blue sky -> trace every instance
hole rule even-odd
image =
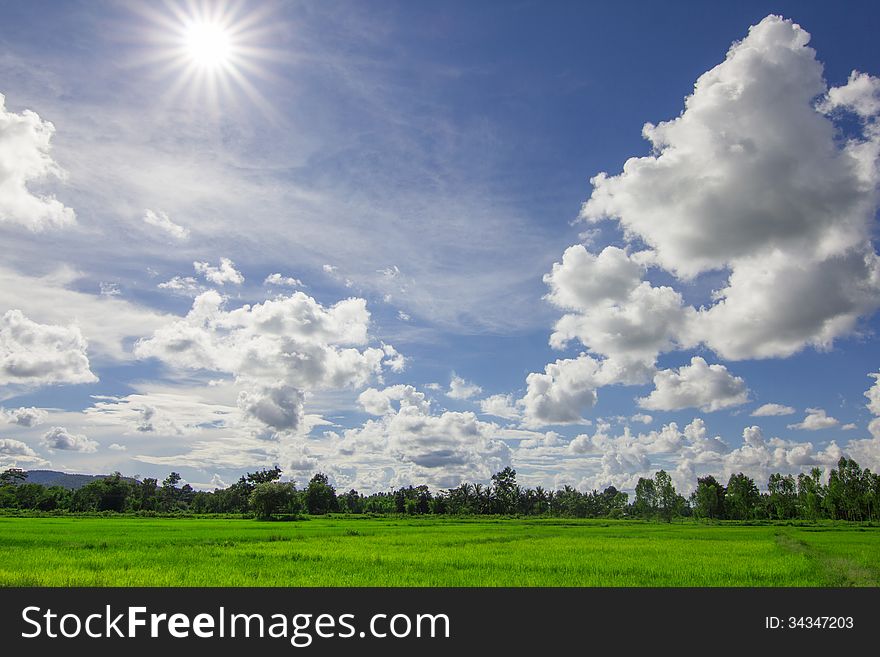
[[[749,472],[763,484],[770,472],[826,467],[846,453],[875,470],[880,466],[880,391],[874,387],[880,272],[874,239],[877,213],[880,92],[879,12],[868,3],[629,3],[624,7],[583,3],[168,3],[39,2],[0,5],[0,238],[5,247],[0,265],[0,465],[162,476],[173,468],[198,487],[230,483],[246,470],[278,464],[297,482],[323,470],[340,486],[370,490],[426,482],[437,488],[488,477],[510,463],[526,484],[628,487],[663,466],[685,490],[703,473]]]

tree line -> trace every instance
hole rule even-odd
[[[733,474],[724,485],[711,475],[698,478],[695,491],[687,498],[678,493],[669,474],[662,469],[651,478],[639,478],[632,497],[613,486],[584,493],[567,485],[555,491],[518,485],[515,470],[508,467],[492,476],[490,485],[466,483],[434,493],[425,485],[404,487],[365,495],[357,491],[337,492],[324,473],[315,474],[304,488],[280,480],[283,471],[277,467],[243,475],[235,484],[212,491],[195,491],[188,483],[178,487],[182,477],[173,471],[160,484],[156,478],[126,479],[117,472],[76,489],[28,483],[25,471],[12,468],[0,474],[0,508],[64,513],[217,514],[251,515],[260,519],[306,514],[507,515],[594,518],[637,518],[669,521],[679,517],[719,520],[820,520],[874,521],[880,519],[880,477],[847,458],[841,458],[824,483],[819,467],[798,475],[771,474],[765,493],[760,491],[753,479],[742,473]]]

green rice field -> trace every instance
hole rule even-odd
[[[240,519],[56,518],[0,517],[0,586],[679,586],[880,586],[880,527],[852,525],[749,525],[541,519],[433,519],[325,517],[293,522],[261,522]]]

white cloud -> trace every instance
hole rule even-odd
[[[205,290],[194,277],[188,277],[174,276],[172,279],[158,284],[157,288],[166,290],[179,295],[194,297]]]
[[[813,100],[826,92],[821,65],[815,58],[815,51],[807,46],[810,35],[794,23],[770,15],[729,49],[726,60],[699,78],[681,116],[658,125],[646,124],[643,133],[655,149],[651,156],[630,159],[619,176],[600,175],[593,181],[594,192],[583,208],[582,217],[590,222],[616,216],[630,233],[639,236],[656,250],[659,263],[666,269],[688,277],[735,263],[738,258],[765,255],[782,246],[791,252],[839,252],[840,243],[856,247],[864,237],[865,212],[873,205],[872,193],[866,193],[851,154],[834,143],[833,125],[814,107]]]
[[[734,267],[727,286],[717,294],[719,301],[709,308],[701,311],[692,326],[693,333],[723,358],[735,360],[751,358],[788,357],[808,345],[827,350],[836,338],[851,332],[856,328],[859,318],[872,313],[880,301],[880,258],[869,248],[858,248],[820,260],[812,260],[781,251],[739,260]]]
[[[20,441],[12,439],[0,438],[0,468],[6,469],[6,468],[22,466],[43,466],[49,464],[46,460],[42,458],[32,449],[26,444]]]
[[[145,336],[168,320],[168,316],[116,297],[108,297],[66,289],[75,284],[81,276],[76,271],[66,268],[60,268],[45,276],[28,276],[0,266],[0,308],[19,308],[26,316],[39,323],[66,326],[75,322],[87,339],[90,354],[116,361],[131,360],[131,351],[128,345],[129,338]]]
[[[21,407],[14,409],[6,409],[0,408],[0,417],[4,418],[7,423],[14,424],[25,427],[32,427],[44,423],[48,417],[48,412],[43,409],[35,407]]]
[[[301,280],[291,277],[285,277],[278,273],[273,273],[266,277],[263,283],[267,285],[294,287],[303,287],[303,283]]]
[[[510,463],[510,450],[504,442],[495,438],[499,431],[497,425],[478,420],[474,413],[444,412],[438,415],[433,415],[423,397],[410,386],[396,386],[394,390],[383,395],[383,391],[375,391],[362,401],[366,407],[375,405],[374,411],[384,411],[381,418],[367,421],[362,427],[344,431],[341,436],[330,434],[338,443],[338,454],[356,457],[363,467],[375,460],[376,467],[392,467],[411,481],[423,481],[438,487],[456,486],[463,481],[483,481]],[[390,410],[379,400],[383,398],[400,400],[399,410]]]
[[[880,373],[869,373],[868,376],[874,379],[874,383],[872,385],[864,394],[868,401],[866,406],[871,413],[876,416],[880,416]]]
[[[691,359],[690,365],[682,366],[678,370],[668,369],[657,372],[654,377],[655,388],[647,397],[638,399],[639,405],[646,409],[666,411],[695,407],[707,413],[744,404],[748,401],[748,390],[743,379],[732,375],[725,366],[718,364],[709,365],[702,357],[696,356]]]
[[[584,422],[583,413],[594,406],[597,400],[596,388],[601,385],[602,363],[585,354],[581,354],[578,358],[559,360],[546,366],[544,373],[530,373],[527,378],[527,390],[525,396],[519,402],[524,412],[524,425],[534,427],[550,424],[576,424]]]
[[[852,71],[848,81],[844,86],[830,89],[824,102],[820,105],[820,109],[825,112],[831,112],[838,109],[848,109],[865,118],[873,118],[880,113],[880,79],[857,71]]]
[[[246,417],[251,417],[277,431],[296,431],[302,423],[304,414],[304,396],[303,391],[291,385],[283,384],[275,384],[262,386],[255,389],[241,391],[238,398],[238,405]]]
[[[158,229],[177,240],[186,240],[189,236],[189,230],[171,220],[165,212],[146,209],[143,218],[144,222]]]
[[[837,426],[839,422],[837,419],[827,416],[826,411],[819,408],[806,408],[807,415],[802,422],[788,425],[787,428],[792,429],[797,429],[813,431],[825,429]]]
[[[30,183],[41,182],[50,178],[64,179],[66,175],[50,155],[52,137],[55,131],[54,124],[43,120],[34,111],[26,110],[19,114],[6,110],[5,96],[0,93],[0,221],[22,225],[33,231],[41,231],[49,228],[67,226],[75,223],[75,213],[52,196],[36,195],[27,188]]]
[[[658,353],[679,346],[687,319],[694,312],[685,308],[681,295],[670,287],[656,287],[642,280],[644,254],[628,255],[617,247],[607,247],[597,255],[590,254],[581,244],[566,249],[562,262],[554,264],[552,272],[543,278],[550,288],[548,299],[560,308],[576,311],[565,315],[557,322],[549,343],[556,348],[562,348],[573,339],[577,339],[592,352],[615,360],[619,363],[631,363],[639,366],[621,368],[621,378],[639,382],[653,366]]]
[[[430,405],[424,394],[418,391],[412,385],[395,385],[380,390],[373,388],[366,389],[358,396],[358,403],[365,411],[373,415],[382,416],[397,412],[392,402],[399,402],[399,409],[412,407],[424,414],[429,413]]]
[[[715,303],[703,309],[688,324],[685,341],[702,341],[725,359],[787,357],[806,346],[827,347],[838,337],[853,330],[859,318],[873,312],[880,304],[880,263],[869,241],[877,206],[880,171],[876,165],[879,133],[871,128],[878,107],[876,79],[856,74],[845,87],[827,90],[807,33],[791,22],[770,15],[730,48],[725,61],[700,77],[680,116],[658,125],[646,124],[643,134],[653,145],[652,155],[628,160],[621,174],[595,176],[593,192],[580,216],[590,223],[616,217],[629,238],[639,238],[654,250],[656,264],[684,280],[710,270],[730,269],[728,284],[714,294]],[[864,135],[844,143],[836,140],[835,124],[813,101],[827,92],[827,107],[852,106],[865,116]]]
[[[751,413],[751,416],[756,417],[779,416],[784,416],[794,414],[797,410],[792,407],[775,403],[768,403],[761,406]]]
[[[135,433],[177,437],[197,432],[203,428],[215,428],[228,426],[232,415],[237,412],[234,394],[226,404],[208,398],[207,389],[195,386],[190,383],[184,387],[163,388],[155,385],[145,386],[141,384],[135,386],[138,392],[121,397],[96,396],[93,405],[83,411],[91,426],[99,425],[108,427],[117,432],[121,429],[123,434]],[[217,392],[209,386],[208,390],[216,396]]]
[[[112,282],[103,282],[103,281],[99,283],[99,292],[101,296],[106,296],[110,297],[117,296],[121,295],[121,291],[118,283]]]
[[[632,490],[639,477],[650,477],[661,467],[669,472],[680,492],[686,493],[695,487],[697,477],[711,473],[725,482],[732,473],[743,472],[752,477],[762,487],[772,472],[796,473],[814,466],[833,467],[844,452],[864,457],[861,464],[873,468],[880,460],[879,441],[850,441],[843,450],[833,442],[825,449],[816,450],[812,443],[783,440],[775,437],[767,439],[759,426],[750,426],[743,429],[741,445],[732,448],[719,436],[711,436],[702,418],[696,418],[682,429],[674,422],[664,425],[658,430],[636,433],[625,427],[622,434],[612,435],[608,423],[601,423],[593,435],[581,434],[561,447],[546,447],[542,449],[517,449],[513,456],[514,467],[524,472],[528,463],[562,476],[562,483],[574,481],[581,488],[601,488],[610,484]]]
[[[411,316],[405,312],[401,310],[398,310],[397,316],[401,321],[408,322],[411,320]]]
[[[53,450],[60,450],[90,453],[95,452],[99,446],[97,442],[88,438],[86,435],[70,433],[65,427],[53,427],[43,435],[41,443],[46,447]]]
[[[529,420],[577,422],[583,410],[595,404],[597,387],[611,383],[636,384],[655,376],[655,391],[640,401],[645,408],[678,409],[693,406],[707,411],[736,406],[748,400],[746,384],[719,365],[709,366],[700,358],[678,371],[654,372],[658,354],[705,344],[723,359],[787,357],[808,346],[826,349],[880,306],[880,261],[870,241],[878,203],[880,132],[877,128],[879,80],[855,73],[845,87],[827,89],[807,33],[794,23],[770,15],[730,48],[725,61],[699,77],[681,115],[658,125],[646,124],[643,133],[653,147],[650,155],[628,159],[619,175],[598,174],[592,181],[593,190],[580,215],[585,222],[618,221],[630,248],[607,247],[593,255],[582,245],[571,246],[545,277],[550,302],[567,312],[555,325],[550,345],[560,349],[575,339],[601,360],[556,361],[554,373],[530,374],[529,391],[523,400]],[[675,281],[687,283],[706,272],[727,272],[727,281],[712,293],[711,303],[697,308],[687,305],[678,290],[643,280],[649,268],[665,270]],[[862,132],[845,142],[839,140],[832,109],[851,108],[862,118]],[[561,367],[575,374],[562,382]]]
[[[490,415],[506,419],[515,420],[521,418],[522,412],[516,405],[512,395],[496,394],[479,401],[482,414]]]
[[[649,424],[653,421],[653,417],[648,414],[634,414],[630,419],[631,421],[645,424]]]
[[[238,285],[242,284],[245,280],[243,275],[235,268],[234,264],[229,258],[221,257],[219,266],[213,266],[206,262],[201,262],[197,261],[193,262],[193,266],[197,274],[201,275],[208,281],[217,285],[224,285],[227,283]]]
[[[8,310],[0,320],[0,385],[16,384],[23,385],[70,384],[96,382],[98,378],[91,372],[87,352],[87,343],[77,325],[64,326],[40,324],[30,320],[19,310]]]
[[[453,371],[451,378],[450,386],[448,391],[447,396],[453,399],[463,400],[471,398],[482,393],[482,388],[458,376]]]
[[[301,292],[228,311],[224,309],[224,300],[215,290],[198,295],[187,317],[172,322],[154,332],[153,336],[135,344],[135,354],[141,358],[155,357],[174,368],[230,373],[243,389],[237,402],[244,414],[278,430],[295,430],[302,418],[303,390],[361,387],[382,374],[384,367],[399,372],[404,366],[404,358],[390,345],[367,346],[370,315],[363,299],[349,298],[327,308]]]
[[[585,310],[604,302],[618,302],[625,301],[633,289],[642,282],[642,267],[623,250],[613,246],[606,247],[597,255],[592,254],[583,245],[576,245],[569,248],[564,252],[562,262],[554,264],[551,273],[545,275],[544,280],[551,290],[547,298],[558,307],[573,310]]]
[[[118,443],[113,443],[108,446],[109,450],[122,452],[123,451],[127,451],[127,447]]]

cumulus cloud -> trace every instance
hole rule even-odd
[[[246,417],[251,417],[277,431],[296,431],[302,423],[304,414],[304,395],[303,391],[293,386],[285,384],[276,384],[259,387],[255,389],[241,391],[238,398],[238,405]]]
[[[70,432],[64,427],[53,427],[43,435],[41,443],[46,447],[53,450],[59,450],[91,453],[96,451],[99,444],[95,441],[88,438],[87,436]]]
[[[872,119],[880,113],[880,79],[857,71],[853,71],[846,84],[840,87],[830,89],[824,101],[819,108],[825,112],[832,112],[839,109],[847,109],[866,119]]]
[[[482,388],[458,376],[453,371],[451,378],[450,387],[446,394],[449,398],[462,400],[471,398],[482,393]]]
[[[741,443],[734,447],[719,436],[712,436],[702,418],[697,418],[682,428],[675,421],[664,425],[658,430],[635,433],[627,426],[618,436],[611,433],[609,423],[599,423],[594,435],[580,434],[562,447],[515,450],[513,458],[515,466],[520,467],[529,462],[550,465],[554,471],[566,473],[565,478],[576,482],[580,488],[601,488],[611,484],[631,491],[639,477],[649,477],[660,468],[667,469],[681,493],[693,490],[697,476],[712,474],[724,481],[733,473],[744,472],[762,486],[772,472],[795,473],[813,466],[832,467],[844,453],[867,456],[861,463],[874,466],[880,453],[876,448],[877,441],[850,441],[844,450],[833,442],[823,449],[817,450],[812,443],[789,441],[775,437],[767,439],[759,426],[749,426],[743,430]]]
[[[6,409],[0,408],[0,415],[7,423],[14,424],[25,427],[32,427],[44,423],[48,417],[48,412],[43,409],[35,407],[20,407],[15,409]]]
[[[877,112],[876,79],[856,73],[843,88],[827,90],[807,32],[792,22],[770,15],[728,50],[726,61],[699,77],[680,117],[643,129],[654,150],[650,156],[629,159],[620,175],[599,174],[592,180],[594,188],[580,215],[588,223],[617,218],[628,236],[640,239],[654,250],[656,263],[681,279],[690,279],[705,271],[730,269],[727,285],[715,293],[715,303],[701,310],[688,327],[688,338],[705,343],[725,359],[788,356],[808,345],[826,348],[835,338],[853,330],[859,318],[874,311],[880,302],[880,264],[868,237],[877,207],[877,134],[872,130],[843,144],[835,139],[835,124],[813,100],[826,95],[825,107],[849,106],[866,116]]]
[[[30,466],[41,466],[49,464],[46,460],[41,457],[32,449],[26,444],[20,441],[12,439],[0,438],[0,468],[6,469],[7,468],[25,465]]]
[[[205,290],[194,277],[188,277],[174,276],[172,279],[158,284],[159,289],[167,290],[175,294],[194,297]]]
[[[122,299],[118,296],[104,296],[82,292],[72,289],[82,277],[76,270],[61,267],[44,276],[28,276],[4,267],[0,264],[0,308],[19,309],[26,317],[43,324],[68,326],[74,320],[88,340],[89,354],[118,361],[126,361],[132,358],[130,346],[131,339],[147,335],[168,320],[168,316]]]
[[[158,229],[168,235],[177,240],[186,240],[189,236],[189,230],[171,220],[165,212],[146,209],[143,218],[145,223]]]
[[[839,425],[839,421],[835,418],[828,416],[825,410],[818,408],[806,408],[807,415],[802,422],[788,425],[787,428],[792,429],[815,431],[834,427]]]
[[[680,117],[656,125],[646,124],[642,135],[652,143],[654,154],[629,160],[619,176],[598,175],[593,181],[594,191],[582,210],[583,219],[593,222],[615,216],[632,235],[637,235],[656,251],[659,263],[666,269],[687,277],[737,263],[738,258],[771,253],[778,248],[821,256],[863,243],[865,214],[874,206],[873,193],[865,187],[851,152],[835,143],[833,125],[814,105],[814,99],[828,92],[815,51],[807,46],[810,35],[793,22],[769,15],[729,49],[726,61],[699,77]]]
[[[725,366],[718,364],[709,365],[702,357],[695,356],[691,359],[691,363],[676,370],[670,369],[659,371],[654,377],[655,388],[647,397],[638,399],[639,405],[646,409],[668,411],[694,407],[706,412],[711,412],[740,405],[748,402],[748,390],[743,379],[732,375]]]
[[[484,414],[506,419],[515,420],[520,418],[522,414],[521,410],[517,407],[512,395],[496,394],[479,401],[482,414]]]
[[[836,338],[855,330],[859,318],[874,312],[880,300],[880,258],[869,248],[854,248],[846,252],[820,260],[811,260],[780,251],[762,258],[742,259],[733,269],[726,287],[717,293],[719,302],[700,312],[692,328],[702,341],[723,358],[735,360],[751,358],[788,357],[808,345],[823,349],[830,348]]]
[[[36,231],[75,224],[75,212],[70,208],[65,206],[53,196],[34,194],[28,187],[29,183],[42,182],[51,178],[64,179],[66,174],[51,157],[51,140],[56,128],[53,124],[40,118],[35,112],[28,110],[18,113],[7,110],[4,95],[0,93],[0,222],[14,223]]]
[[[661,353],[705,345],[725,360],[787,357],[807,347],[828,349],[836,339],[857,329],[859,321],[880,307],[880,261],[870,241],[878,203],[880,132],[877,128],[880,80],[855,71],[845,86],[828,89],[807,32],[790,21],[769,15],[730,48],[724,61],[698,78],[680,116],[658,124],[646,124],[642,133],[653,149],[647,156],[629,158],[619,174],[598,173],[579,217],[587,223],[618,221],[628,247],[607,246],[595,254],[582,244],[569,247],[545,278],[550,302],[566,312],[555,326],[549,344],[561,350],[574,340],[584,346],[592,360],[559,361],[544,373],[534,373],[525,399],[528,418],[572,422],[595,403],[596,388],[610,383],[639,384],[655,377],[655,391],[640,401],[645,408],[676,409],[692,406],[706,411],[732,407],[748,401],[746,385],[720,365],[708,366],[701,358],[681,370],[656,372],[656,359]],[[690,306],[676,287],[715,271],[727,276],[704,306]],[[839,140],[838,113],[854,111],[861,120],[848,141]],[[651,270],[658,270],[672,282],[659,286],[646,279]],[[579,375],[562,383],[560,368]]]
[[[616,247],[608,246],[597,255],[590,254],[581,244],[566,249],[561,263],[556,263],[544,279],[550,290],[547,298],[555,305],[574,312],[564,315],[556,324],[549,343],[556,348],[563,348],[572,340],[577,340],[594,353],[617,361],[621,381],[642,382],[653,367],[658,353],[683,345],[680,337],[690,314],[678,292],[667,286],[656,287],[642,280],[644,256],[639,254],[631,255]]]
[[[201,275],[206,280],[217,285],[224,285],[228,283],[235,285],[240,285],[245,281],[244,276],[235,268],[234,264],[229,258],[221,257],[219,266],[215,266],[211,265],[207,262],[201,262],[197,261],[193,262],[193,266],[197,274]]]
[[[649,424],[653,421],[653,417],[648,414],[634,414],[630,419],[631,421],[645,424]]]
[[[273,273],[266,277],[263,284],[269,285],[291,287],[302,287],[303,285],[302,281],[296,278],[283,276],[279,273]]]
[[[344,431],[341,435],[331,434],[338,442],[339,455],[354,455],[365,463],[377,458],[389,460],[398,467],[408,471],[410,480],[427,482],[438,487],[456,486],[463,481],[483,481],[510,463],[510,451],[507,445],[496,437],[499,432],[499,426],[478,420],[474,413],[445,412],[433,415],[423,395],[410,386],[394,386],[390,391],[366,391],[359,401],[372,412],[383,412],[380,418],[368,421],[361,427]],[[389,408],[390,401],[399,401],[398,409]]]
[[[762,405],[752,412],[750,416],[757,417],[780,416],[793,415],[797,410],[792,407],[775,403],[768,403]]]
[[[424,394],[416,390],[413,386],[400,384],[382,389],[368,388],[361,393],[358,398],[359,405],[368,413],[378,416],[382,416],[395,413],[399,409],[412,407],[424,414],[429,413],[430,405]],[[398,402],[398,409],[394,408],[394,402]]]
[[[871,413],[876,416],[880,416],[880,373],[871,373],[867,375],[874,379],[874,383],[864,394],[868,401],[866,406]]]
[[[91,372],[87,351],[87,343],[76,325],[64,326],[40,324],[29,319],[19,310],[8,310],[0,320],[0,385],[16,384],[23,385],[70,384],[96,382],[98,378]]]
[[[543,373],[530,373],[527,378],[527,392],[519,402],[524,411],[524,425],[533,427],[551,424],[573,424],[584,423],[583,413],[594,406],[598,398],[596,389],[606,381],[603,375],[603,364],[586,354],[581,354],[577,359],[563,359],[547,365]]]
[[[175,368],[229,373],[243,389],[237,404],[243,413],[276,430],[295,430],[301,423],[304,390],[359,387],[380,376],[385,368],[400,372],[405,360],[391,345],[367,346],[370,315],[363,299],[348,298],[328,308],[301,292],[232,310],[224,309],[224,299],[214,290],[197,296],[187,316],[169,323],[135,346],[135,354],[141,358],[154,357]]]

